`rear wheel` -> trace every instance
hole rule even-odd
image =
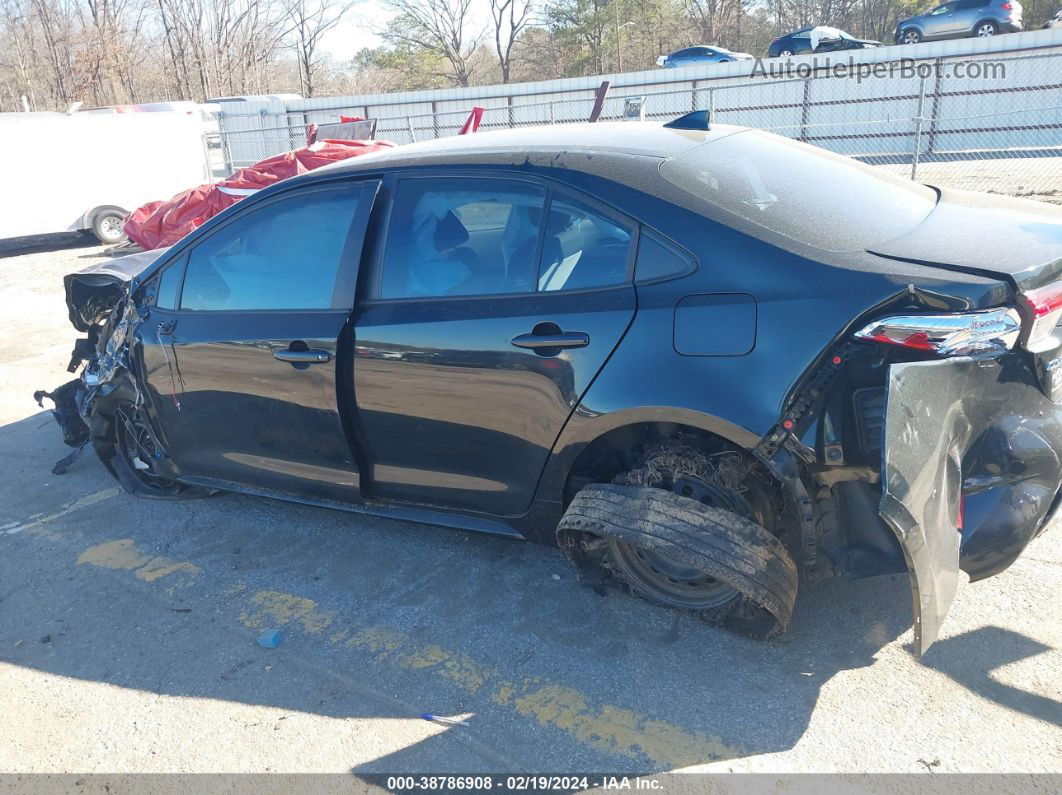
[[[975,36],[981,38],[995,36],[998,32],[998,25],[992,21],[989,20],[979,23],[975,29]]]
[[[777,513],[753,476],[742,478],[737,453],[706,455],[680,442],[669,441],[649,450],[638,467],[616,478],[613,484],[591,484],[576,494],[558,528],[558,540],[590,584],[614,580],[647,601],[692,613],[700,619],[755,637],[768,637],[787,628],[796,597],[797,569],[780,540],[767,528],[775,526]]]
[[[93,219],[92,232],[102,244],[108,245],[120,242],[126,238],[124,230],[124,213],[115,209],[105,209],[96,213]]]

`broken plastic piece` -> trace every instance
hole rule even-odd
[[[260,647],[270,649],[278,647],[280,645],[282,637],[279,629],[270,629],[261,633],[257,640]]]

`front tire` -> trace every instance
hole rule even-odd
[[[901,34],[901,44],[917,44],[922,41],[922,37],[919,31],[913,28],[904,30]]]
[[[112,454],[107,462],[116,478],[126,491],[139,496],[153,498],[174,498],[180,496],[184,490],[182,484],[166,476],[161,470],[160,464],[162,453],[142,407],[124,401],[117,404],[112,425]]]

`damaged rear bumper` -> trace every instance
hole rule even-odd
[[[913,591],[915,646],[921,654],[934,642],[956,593],[961,568],[975,580],[998,572],[1010,565],[1045,524],[1058,496],[1062,467],[1062,406],[1051,402],[1042,391],[1022,352],[1012,352],[996,359],[977,360],[965,357],[891,365],[886,406],[881,515],[897,536],[905,554]]]

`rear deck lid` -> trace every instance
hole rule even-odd
[[[901,236],[871,248],[871,253],[891,258],[1006,279],[1021,291],[1031,290],[1062,278],[1062,207],[1027,200],[964,191],[942,190],[938,205],[918,226]]]

